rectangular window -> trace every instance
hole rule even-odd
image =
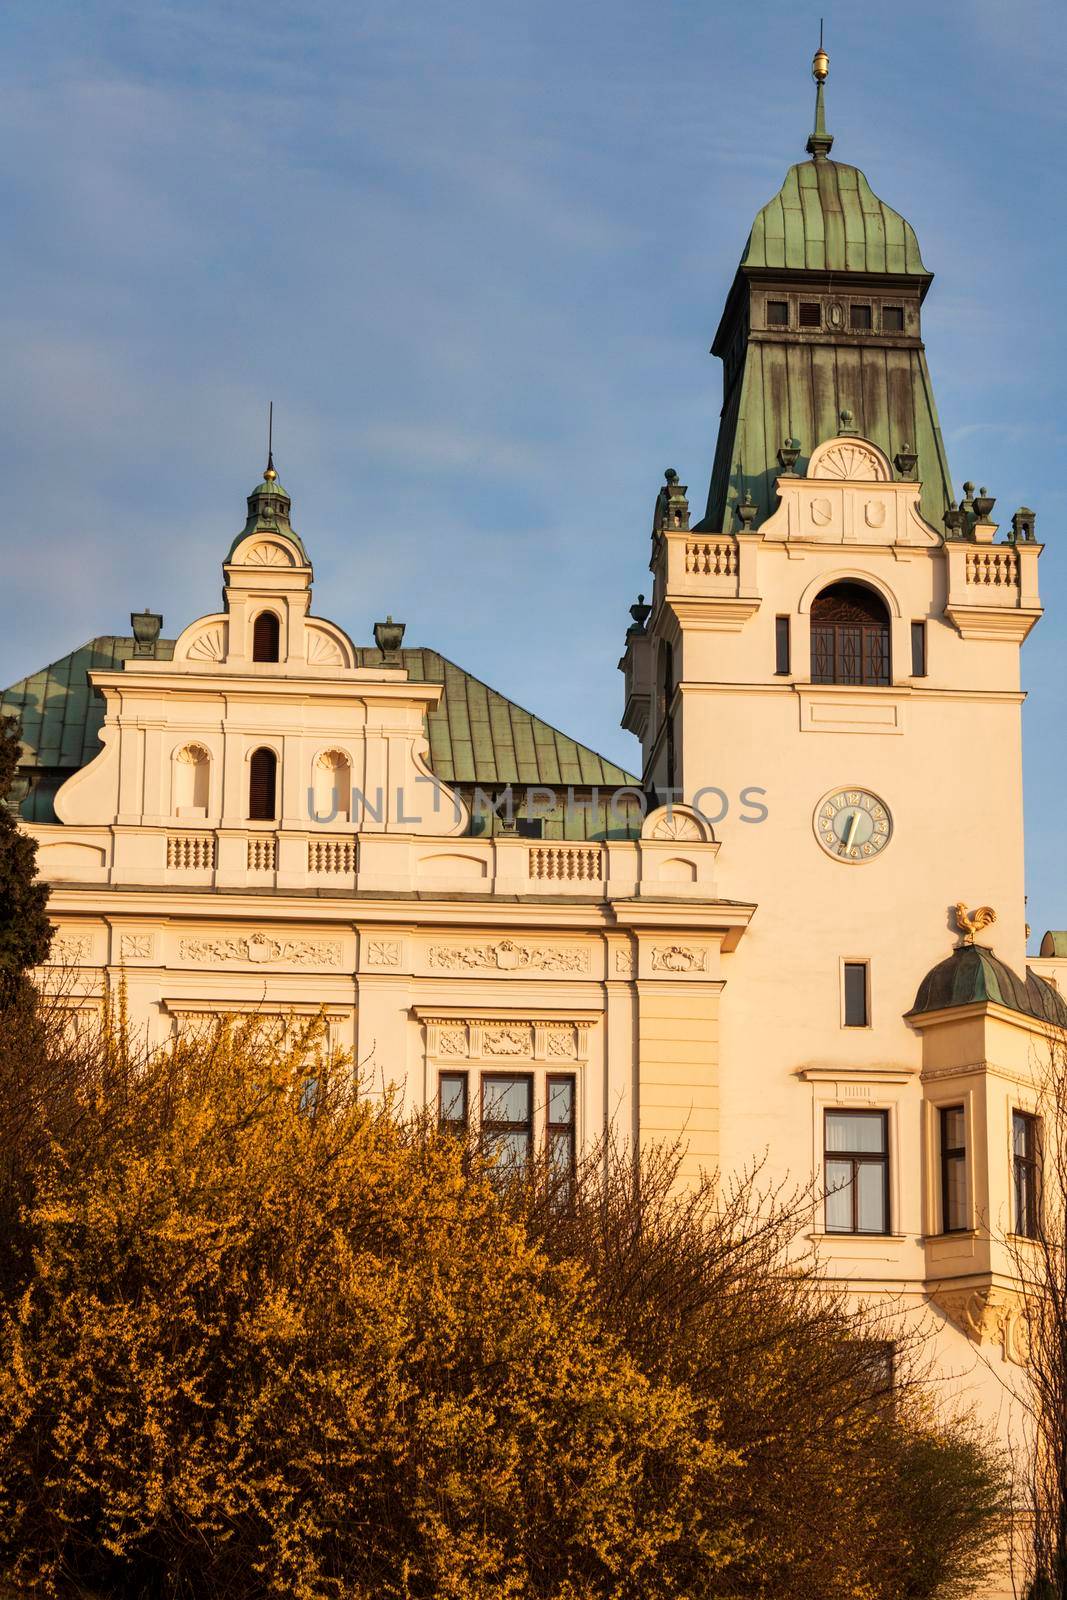
[[[575,1078],[570,1075],[551,1075],[547,1078],[546,1115],[546,1146],[550,1170],[554,1179],[569,1193],[574,1180],[576,1157],[575,1122]]]
[[[533,839],[541,839],[543,835],[543,818],[521,816],[517,816],[515,822],[515,832],[518,837]]]
[[[528,1164],[531,1155],[533,1094],[532,1077],[528,1074],[487,1074],[482,1077],[481,1133],[485,1153],[495,1160],[497,1172],[505,1178],[518,1172]]]
[[[889,1230],[888,1114],[884,1111],[827,1111],[825,1115],[825,1165],[826,1181],[825,1226],[828,1233],[865,1234],[887,1234]]]
[[[902,306],[887,305],[883,307],[882,316],[882,325],[883,331],[897,333],[902,332],[904,328],[904,312]]]
[[[770,300],[767,304],[767,326],[787,326],[789,322],[789,313],[788,302],[784,301]]]
[[[1015,1110],[1012,1115],[1013,1153],[1015,1203],[1015,1232],[1025,1237],[1036,1238],[1038,1233],[1039,1211],[1039,1179],[1038,1122],[1034,1115]]]
[[[776,663],[775,672],[779,675],[789,675],[791,671],[790,630],[790,619],[788,615],[776,616],[775,629],[775,647]]]
[[[821,307],[819,303],[813,302],[801,302],[799,306],[799,326],[804,327],[813,327],[817,328],[821,326]]]
[[[439,1074],[439,1127],[444,1131],[465,1135],[468,1127],[468,1076],[466,1072],[451,1072]]]
[[[942,1217],[942,1232],[946,1233],[965,1230],[969,1223],[966,1201],[965,1111],[962,1105],[939,1108]]]
[[[855,330],[870,330],[872,326],[872,307],[868,304],[853,304],[850,308],[850,327]]]
[[[921,620],[912,622],[911,627],[912,670],[912,676],[927,676],[927,641],[926,622]]]
[[[868,982],[869,970],[867,961],[857,962],[845,961],[843,971],[844,1005],[844,1026],[861,1028],[869,1026],[869,986]]]

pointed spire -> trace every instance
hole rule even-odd
[[[824,87],[829,72],[829,57],[823,46],[823,26],[820,20],[820,42],[812,63],[812,74],[816,84],[816,100],[814,129],[807,142],[806,148],[815,161],[827,159],[833,143],[833,136],[826,131],[825,116]]]
[[[277,473],[274,467],[272,448],[273,401],[269,405],[268,430],[268,463],[263,475],[264,481],[269,483],[277,480]]]

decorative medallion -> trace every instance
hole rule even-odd
[[[375,940],[368,943],[367,954],[367,962],[369,966],[388,967],[395,967],[400,964],[401,956],[401,945],[399,941],[385,940]]]
[[[865,481],[883,481],[885,474],[879,459],[871,449],[861,442],[843,441],[832,445],[818,457],[815,475],[822,478]]]
[[[653,946],[651,964],[652,970],[685,973],[706,970],[707,952],[703,949],[679,945]]]
[[[92,943],[90,936],[61,935],[53,939],[47,962],[52,965],[72,965],[89,960]]]
[[[868,501],[864,508],[864,519],[867,526],[875,530],[883,528],[886,522],[887,510],[885,501]]]
[[[810,510],[812,521],[817,526],[826,526],[831,522],[833,514],[831,502],[827,497],[818,497],[811,501]]]
[[[703,842],[704,835],[696,819],[683,812],[670,811],[657,820],[649,836],[655,840],[670,841]]]
[[[618,947],[615,952],[615,968],[616,974],[622,977],[632,977],[634,969],[632,951],[628,948]]]
[[[485,1029],[482,1044],[483,1055],[489,1056],[528,1057],[532,1055],[533,1044],[531,1031],[527,1028],[516,1027],[510,1028]]]
[[[138,934],[126,933],[121,936],[119,950],[120,961],[135,960],[146,960],[151,958],[153,949],[153,939],[150,933]]]

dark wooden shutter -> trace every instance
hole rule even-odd
[[[277,763],[275,754],[267,748],[260,748],[253,753],[250,763],[249,796],[249,820],[274,820],[276,816],[276,773]]]
[[[280,632],[278,618],[271,612],[260,612],[255,619],[253,633],[253,661],[277,662],[279,658],[279,648]]]

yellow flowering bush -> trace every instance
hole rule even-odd
[[[27,1009],[0,1014],[0,1587],[69,1600],[267,1600],[765,1600],[939,1600],[973,1591],[1002,1522],[999,1467],[973,1431],[940,1415],[905,1341],[890,1380],[882,1327],[833,1294],[801,1247],[811,1198],[761,1193],[756,1174],[731,1188],[679,1188],[676,1153],[598,1149],[564,1187],[543,1167],[503,1187],[472,1147],[359,1091],[350,1062],[327,1055],[317,1026],[279,1039],[252,1018],[185,1037],[151,1055],[133,1050],[121,1013],[95,1037],[71,1039]]]
[[[0,1569],[11,1581],[54,1594],[339,1597],[361,1600],[685,1596],[706,1593],[740,1548],[723,1487],[736,1459],[722,1444],[715,1402],[678,1384],[646,1376],[595,1314],[581,1266],[548,1258],[456,1142],[359,1097],[347,1062],[318,1059],[309,1077],[309,1039],[273,1044],[253,1022],[180,1042],[145,1061],[133,1058],[119,1036],[88,1052],[69,1091],[78,1109],[34,1146],[37,1168],[20,1223],[32,1267],[4,1298],[0,1387]]]

